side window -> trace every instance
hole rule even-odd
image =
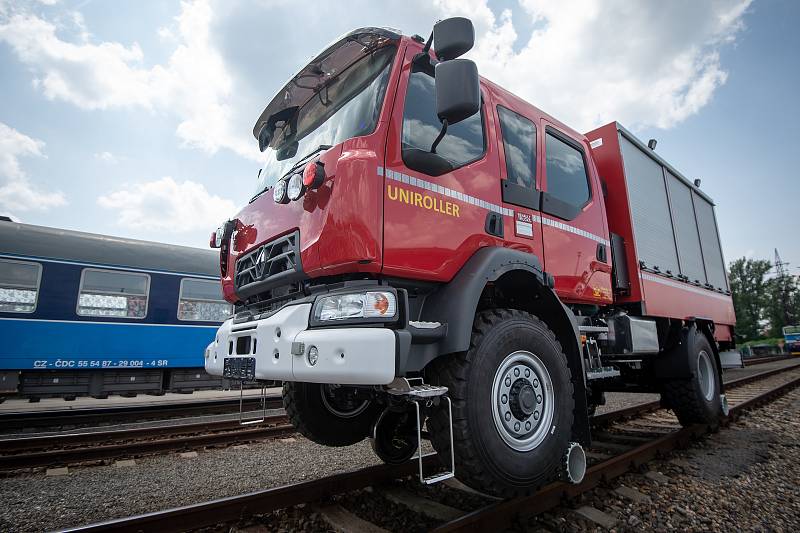
[[[433,143],[442,128],[436,113],[436,107],[434,78],[424,71],[412,71],[405,100],[402,134],[403,161],[411,168],[423,171],[411,162],[415,155],[429,155]],[[437,175],[462,166],[481,158],[486,150],[483,126],[482,111],[454,125],[449,126],[445,136],[436,148],[436,154],[445,160],[448,168],[439,168],[428,173]],[[409,157],[409,151],[416,152]]]
[[[77,313],[84,316],[102,316],[136,318],[145,318],[147,309],[150,277],[144,274],[93,269],[83,269],[79,293]]]
[[[533,122],[522,116],[506,108],[499,106],[497,108],[500,121],[508,179],[512,182],[524,187],[533,188],[535,184],[536,152],[536,128]]]
[[[232,305],[223,299],[219,282],[215,281],[184,278],[181,282],[178,309],[178,320],[197,321],[223,322],[233,314]]]
[[[33,263],[0,259],[0,312],[21,313],[31,313],[35,311],[36,307],[42,267],[39,263]]]
[[[590,199],[590,193],[588,177],[582,152],[576,148],[548,132],[546,136],[546,164],[547,190],[548,194],[566,203],[576,207],[582,206]]]

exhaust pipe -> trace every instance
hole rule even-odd
[[[565,454],[563,463],[564,475],[566,481],[572,484],[578,484],[583,480],[586,470],[586,456],[581,444],[572,441],[568,446]]]

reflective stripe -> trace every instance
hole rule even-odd
[[[401,183],[417,187],[455,199],[506,216],[515,217],[515,210],[497,205],[452,189],[389,169],[378,165],[377,170],[378,176],[383,176]],[[552,219],[535,214],[530,215],[535,223],[543,223],[554,228],[586,238],[610,247],[610,241],[580,228]]]
[[[642,279],[658,283],[675,288],[681,289],[701,295],[714,297],[728,302],[732,301],[731,296],[726,295],[707,289],[701,287],[697,287],[686,283],[674,281],[663,277],[642,272],[641,272]]]
[[[552,219],[546,217],[542,217],[542,222],[546,225],[590,239],[606,246],[610,246],[610,241],[585,230],[570,225],[563,222]]]

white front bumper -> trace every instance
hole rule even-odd
[[[218,331],[215,339],[206,350],[205,367],[208,374],[222,376],[226,357],[255,357],[255,379],[363,385],[382,385],[390,383],[395,378],[395,336],[392,330],[378,327],[307,329],[312,305],[306,303],[287,306],[267,318],[234,325],[232,318],[225,322]],[[249,353],[237,353],[237,338],[250,336]],[[316,346],[319,355],[315,365],[310,364],[307,356],[310,346]],[[302,354],[292,354],[293,343],[301,343],[304,347]]]

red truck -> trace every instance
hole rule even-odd
[[[347,446],[369,437],[378,456],[389,464],[410,460],[420,446],[424,428],[449,471],[422,479],[429,483],[454,475],[476,489],[504,496],[526,493],[557,477],[580,482],[586,464],[582,448],[590,443],[589,419],[608,391],[657,392],[683,423],[715,424],[726,408],[719,354],[734,347],[734,313],[711,199],[617,122],[582,135],[492,82],[479,77],[475,63],[460,57],[474,45],[474,30],[469,19],[455,18],[438,22],[428,40],[377,27],[351,31],[324,50],[287,82],[257,119],[253,132],[267,158],[250,203],[212,235],[211,246],[219,248],[223,292],[236,314],[222,325],[204,357],[208,373],[241,380],[282,380],[285,410],[300,433],[327,446]]]

